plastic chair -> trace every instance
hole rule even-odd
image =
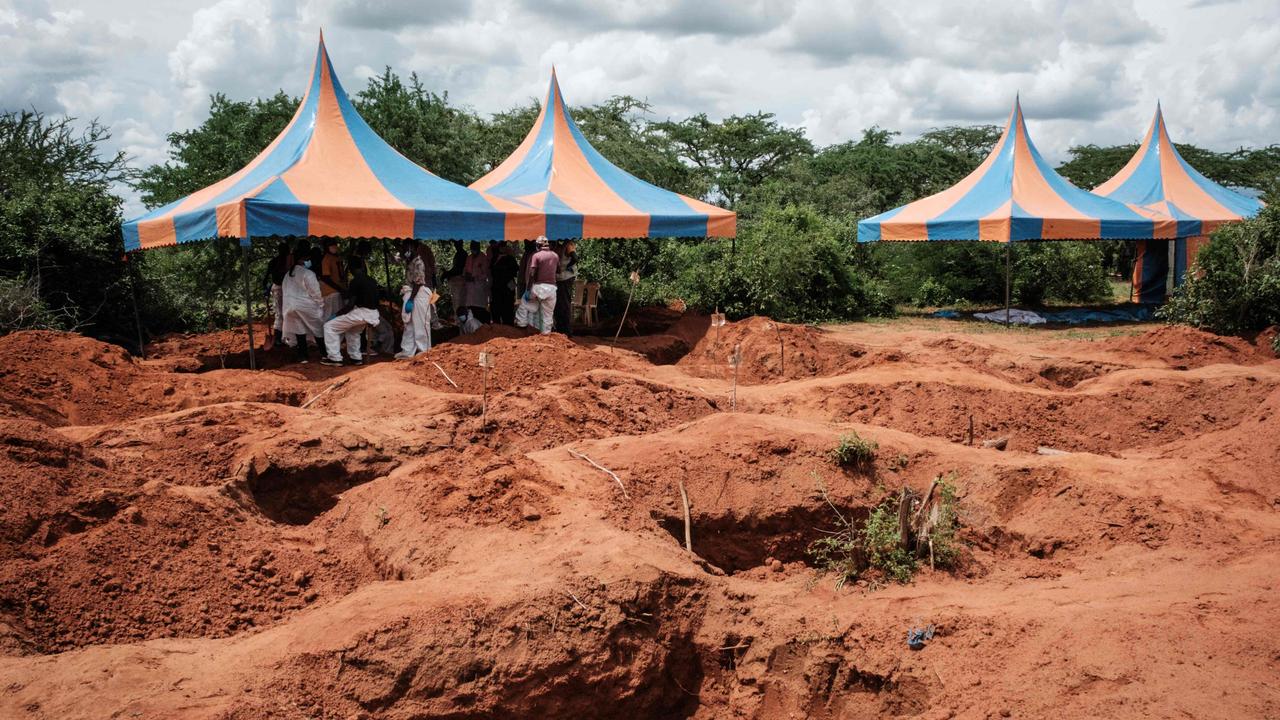
[[[585,298],[583,306],[583,310],[584,320],[588,326],[594,326],[599,322],[597,305],[600,286],[599,282],[588,282],[585,287]]]
[[[574,286],[571,298],[571,320],[579,318],[583,311],[585,300],[585,281],[580,280],[576,280]]]

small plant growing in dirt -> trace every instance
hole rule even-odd
[[[841,512],[831,501],[824,485],[818,480],[818,492],[831,508],[836,522],[834,530],[821,530],[825,535],[810,544],[806,551],[819,572],[835,575],[837,589],[858,578],[866,570],[875,570],[886,580],[908,583],[924,559],[933,567],[951,567],[959,557],[957,490],[953,473],[935,478],[928,494],[923,498],[905,489],[888,497],[872,510],[860,526]],[[904,514],[902,502],[909,503]],[[903,537],[904,527],[908,537]]]
[[[873,440],[863,438],[854,431],[841,436],[838,445],[831,452],[831,458],[838,465],[845,467],[862,467],[870,464],[875,458],[878,448],[878,443]]]
[[[955,472],[937,478],[935,491],[938,497],[937,504],[936,519],[926,536],[932,561],[936,566],[949,567],[954,565],[959,556],[959,542],[957,534],[959,524],[957,510],[957,489],[955,483]]]
[[[904,547],[898,522],[899,510],[899,498],[895,496],[884,501],[871,512],[861,533],[861,537],[868,567],[878,570],[888,579],[901,583],[909,582],[917,568],[915,556]]]

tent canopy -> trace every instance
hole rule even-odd
[[[310,84],[292,120],[278,137],[243,169],[225,179],[123,224],[126,251],[224,237],[311,236],[485,240],[512,240],[536,238],[543,224],[542,213],[529,207],[490,196],[440,178],[405,158],[379,137],[359,115],[335,75],[321,34]]]
[[[522,203],[545,212],[545,235],[550,239],[668,237],[734,237],[736,224],[736,213],[652,185],[614,166],[589,144],[567,110],[553,69],[548,96],[532,129],[512,155],[469,187],[510,201]]]
[[[1170,249],[1168,241],[1141,242],[1137,249],[1133,274],[1133,292],[1141,303],[1162,303],[1168,291],[1169,257],[1172,248],[1173,285],[1180,285],[1197,252],[1208,240],[1204,237],[1223,224],[1239,221],[1256,214],[1263,208],[1260,201],[1228,189],[1204,177],[1183,159],[1170,139],[1159,102],[1155,115],[1138,151],[1116,175],[1095,189],[1094,193],[1175,218],[1178,227],[1177,238]]]
[[[1093,193],[1116,200],[1160,212],[1178,220],[1178,237],[1206,235],[1222,224],[1239,221],[1257,214],[1263,206],[1260,201],[1228,189],[1204,177],[1183,159],[1170,139],[1159,103],[1155,115],[1141,146],[1127,164],[1112,178],[1095,189]]]
[[[1042,158],[1028,135],[1019,101],[1015,101],[1006,129],[988,157],[974,172],[949,189],[859,222],[857,239],[862,242],[972,240],[993,241],[1135,239],[1174,236],[1177,224],[1162,214],[1107,199],[1076,187],[1060,175]]]

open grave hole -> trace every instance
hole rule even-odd
[[[692,548],[696,555],[728,574],[737,574],[764,566],[772,558],[784,563],[801,562],[813,566],[807,551],[811,543],[836,528],[838,521],[832,508],[823,502],[810,505],[790,506],[766,515],[742,515],[732,511],[714,515],[694,513],[691,517]],[[684,516],[664,514],[656,517],[659,526],[671,536],[679,546],[684,547]],[[838,512],[847,520],[861,527],[870,512],[870,507],[837,504]]]
[[[302,466],[282,466],[272,465],[248,479],[248,488],[258,509],[269,519],[278,523],[292,525],[307,525],[336,505],[341,494],[351,488],[368,482],[390,471],[391,467],[376,465],[365,465],[354,471],[341,461],[330,460]]]

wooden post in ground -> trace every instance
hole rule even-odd
[[[682,480],[678,480],[678,485],[681,496],[683,510],[685,547],[688,552],[692,553],[691,534],[691,522],[690,507],[687,493]]]

